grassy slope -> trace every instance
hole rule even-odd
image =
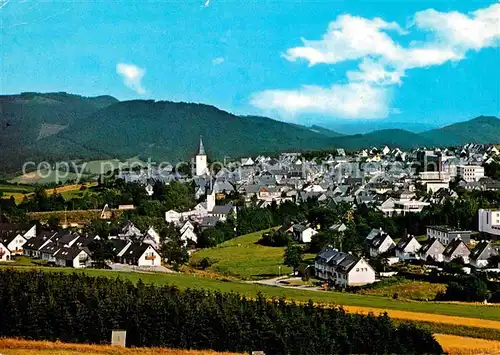
[[[288,274],[293,270],[283,264],[284,247],[269,247],[256,244],[261,237],[263,231],[258,232],[238,237],[223,243],[216,247],[207,249],[200,250],[192,256],[192,261],[196,262],[205,257],[217,262],[210,267],[210,270],[223,274],[237,277],[243,279],[258,279],[269,278],[275,276],[279,276],[281,266],[281,275]],[[312,254],[305,257],[312,257]]]

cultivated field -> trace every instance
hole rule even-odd
[[[78,198],[82,196],[86,189],[96,186],[98,184],[95,182],[91,182],[83,184],[86,188],[85,190],[81,190],[82,184],[75,184],[58,186],[54,188],[46,189],[46,193],[51,196],[54,192],[59,193],[67,200],[74,198]],[[25,197],[30,197],[33,193],[34,187],[29,185],[20,185],[0,184],[0,190],[3,194],[2,198],[10,198],[11,196],[15,197],[16,203],[22,202]]]
[[[77,354],[100,355],[147,355],[151,354],[168,355],[201,355],[230,354],[204,350],[184,350],[160,348],[122,348],[103,345],[68,344],[59,342],[37,341],[28,341],[16,339],[0,339],[0,353],[6,355],[70,355]],[[479,354],[500,354],[500,342],[481,339],[470,338],[441,334],[435,334],[436,338],[446,352],[452,355]]]
[[[0,354],[9,355],[73,355],[77,354],[98,355],[151,355],[155,354],[164,355],[206,355],[225,354],[230,355],[231,353],[224,353],[207,350],[185,350],[161,348],[130,348],[116,347],[105,345],[68,344],[68,343],[42,341],[28,341],[17,339],[0,339]]]
[[[200,250],[193,255],[191,261],[196,262],[206,257],[216,262],[208,269],[225,275],[234,276],[246,280],[264,279],[282,275],[290,274],[293,270],[283,264],[284,247],[270,247],[257,244],[257,242],[265,231],[261,231],[235,238],[225,242],[216,247]],[[313,258],[313,254],[306,254],[304,258]]]

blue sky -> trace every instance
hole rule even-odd
[[[256,114],[303,124],[321,124],[328,127],[366,125],[393,126],[404,125],[441,125],[481,115],[500,115],[500,4],[492,1],[325,1],[288,0],[272,1],[215,0],[125,1],[68,1],[0,0],[1,33],[1,93],[10,94],[25,91],[64,91],[90,96],[108,94],[123,100],[140,98],[208,103],[238,114]]]

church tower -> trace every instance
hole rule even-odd
[[[207,163],[207,158],[203,144],[202,137],[200,136],[199,150],[197,155],[196,156],[196,176],[200,176],[206,174],[208,174]]]

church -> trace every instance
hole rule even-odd
[[[196,157],[195,161],[196,175],[197,176],[209,175],[209,171],[207,165],[207,156],[204,147],[202,137],[200,136],[199,148]]]

